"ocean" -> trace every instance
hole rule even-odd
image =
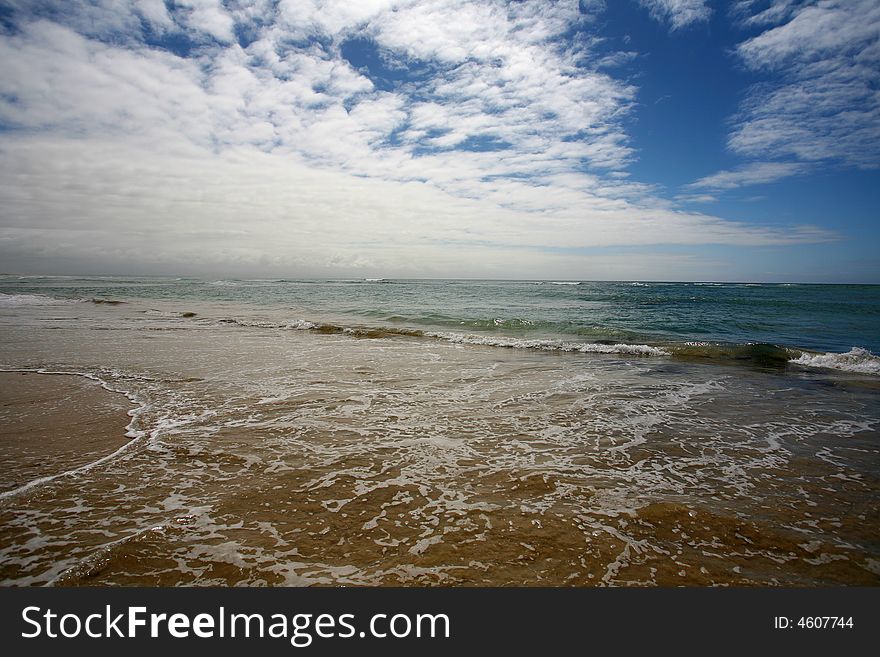
[[[5,459],[0,489],[0,581],[6,585],[456,585],[647,586],[880,584],[880,327],[880,286],[646,282],[405,280],[202,280],[190,278],[4,276],[0,278],[0,370],[91,380],[127,403],[129,426],[119,426],[120,444],[92,460],[49,459],[38,444]]]

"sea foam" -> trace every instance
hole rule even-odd
[[[548,351],[633,355],[642,356],[669,356],[670,352],[658,347],[648,345],[584,343],[534,339],[521,339],[498,336],[482,336],[454,333],[436,332],[426,332],[424,336],[437,338],[453,343],[512,348],[517,349],[534,349]]]
[[[880,376],[880,358],[864,348],[854,347],[847,353],[835,353],[813,354],[802,352],[799,357],[789,361],[790,363],[808,367],[825,368],[870,375]]]
[[[310,330],[316,328],[318,324],[301,319],[300,319],[286,323],[285,328],[289,329],[300,330]]]
[[[58,305],[72,303],[75,301],[58,299],[42,295],[24,294],[17,295],[15,294],[11,295],[0,292],[0,308],[11,308],[23,306],[35,306]]]

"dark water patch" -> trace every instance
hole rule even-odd
[[[359,328],[345,329],[344,332],[355,337],[360,338],[378,339],[398,336],[411,337],[424,337],[426,333],[417,329],[411,329],[386,327],[380,328]]]
[[[789,349],[774,344],[752,344],[736,345],[695,343],[672,347],[672,351],[675,357],[688,360],[718,360],[736,363],[746,363],[765,368],[785,369],[794,355]]]

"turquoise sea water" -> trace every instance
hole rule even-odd
[[[38,295],[58,299],[149,299],[185,303],[219,302],[269,309],[282,325],[299,322],[340,328],[412,328],[457,341],[514,346],[576,350],[602,349],[614,345],[651,345],[685,357],[739,359],[770,365],[800,359],[803,363],[880,375],[880,313],[880,286],[863,285],[637,282],[419,280],[217,280],[104,277],[95,278],[7,276],[0,278],[0,305],[16,305],[16,295]]]

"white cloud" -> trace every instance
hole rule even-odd
[[[799,6],[810,0],[769,0],[769,4],[766,0],[738,0],[730,6],[730,12],[740,25],[749,27],[758,26],[763,26],[780,23],[789,18],[794,10]]]
[[[703,204],[710,203],[714,203],[719,200],[716,196],[709,194],[683,194],[675,196],[676,200],[682,203],[698,203]]]
[[[230,43],[235,40],[233,18],[225,11],[221,0],[176,0],[176,6],[182,8],[183,20],[184,24],[192,30],[206,34],[221,42]]]
[[[797,163],[775,162],[754,162],[732,171],[722,171],[702,178],[687,186],[688,188],[698,190],[710,190],[717,191],[734,189],[743,186],[772,183],[781,179],[802,173],[807,169],[804,165]]]
[[[876,93],[880,80],[880,4],[873,0],[827,0],[809,5],[775,3],[773,19],[786,21],[740,44],[736,52],[747,66],[758,71],[770,71],[775,80],[754,87],[737,118],[728,144],[735,152],[748,156],[763,158],[791,157],[801,161],[838,161],[851,166],[870,167],[880,165],[880,96]],[[765,15],[761,22],[772,20]]]
[[[159,134],[185,134],[191,139],[203,142],[209,140],[210,126],[205,120],[212,109],[207,104],[200,83],[202,76],[198,62],[184,59],[160,51],[117,48],[86,38],[57,24],[45,20],[27,24],[19,35],[0,39],[0,57],[4,62],[4,71],[0,79],[0,121],[27,130],[53,130],[65,133],[92,134],[147,132]]]
[[[280,22],[286,32],[297,38],[304,38],[312,34],[343,35],[361,26],[381,12],[391,9],[397,5],[405,7],[414,3],[405,1],[399,3],[394,0],[360,0],[356,2],[340,2],[332,0],[279,0],[278,9]]]
[[[136,0],[135,5],[136,10],[151,26],[155,31],[165,31],[174,27],[174,22],[168,13],[164,0]]]
[[[695,181],[687,189],[721,191],[779,180],[789,176],[807,173],[818,166],[840,165],[868,168],[880,166],[880,96],[876,91],[880,83],[880,5],[871,0],[823,0],[815,3],[793,0],[774,0],[767,6],[754,0],[743,0],[734,6],[733,13],[742,26],[762,28],[761,33],[737,45],[736,54],[749,69],[768,75],[768,80],[752,87],[734,120],[727,144],[734,153],[757,160],[732,171],[722,171]]]
[[[707,21],[712,13],[705,0],[639,0],[640,4],[648,9],[655,20],[668,22],[673,30],[680,29],[693,23]]]
[[[767,30],[738,45],[737,52],[750,67],[775,69],[787,65],[793,60],[797,62],[811,61],[824,56],[835,56],[858,53],[867,45],[877,42],[880,19],[880,5],[871,0],[827,0],[814,5],[801,7],[793,11],[793,17],[785,23]]]

